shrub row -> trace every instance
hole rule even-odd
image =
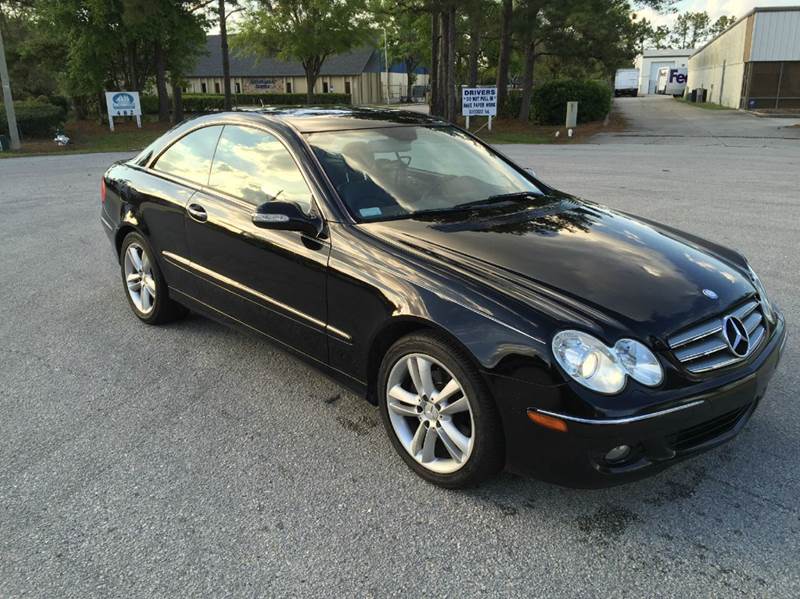
[[[29,100],[14,103],[15,112],[20,135],[24,137],[46,137],[54,134],[57,129],[62,126],[66,116],[66,110],[60,106],[42,102]],[[8,125],[4,105],[0,104],[0,133],[8,135]]]
[[[263,105],[295,105],[308,103],[306,94],[295,93],[291,94],[279,93],[271,93],[269,94],[233,94],[233,102],[235,106],[260,106],[263,101]],[[224,96],[219,94],[183,94],[182,98],[184,111],[188,113],[198,113],[215,111],[224,109]],[[313,104],[350,104],[352,98],[347,94],[318,94],[313,97]],[[158,97],[153,95],[146,95],[141,97],[142,110],[146,114],[158,114]]]
[[[602,119],[611,109],[611,88],[603,82],[592,80],[560,79],[547,82],[534,88],[530,113],[532,118],[544,125],[564,125],[567,101],[578,101],[578,121],[582,123]],[[500,117],[517,118],[522,102],[522,93],[512,89],[499,109]]]
[[[603,82],[592,80],[561,79],[548,82],[534,89],[532,104],[532,112],[540,124],[556,125],[563,124],[565,119],[567,101],[578,101],[578,122],[581,123],[603,119],[611,109],[611,88]]]

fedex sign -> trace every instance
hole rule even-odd
[[[688,73],[686,67],[662,67],[659,71],[656,91],[661,94],[678,96],[683,94],[687,83]]]
[[[671,69],[669,76],[669,82],[678,84],[685,85],[687,80],[687,74],[684,72],[682,72],[678,69]]]

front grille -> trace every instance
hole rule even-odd
[[[670,337],[667,343],[675,356],[690,373],[697,374],[703,373],[734,364],[745,359],[754,353],[767,335],[762,311],[758,301],[751,300],[729,313],[701,323]],[[742,322],[749,336],[749,347],[744,357],[734,353],[724,335],[723,327],[727,316],[736,317]]]
[[[750,409],[752,404],[748,404],[733,411],[724,414],[706,422],[687,428],[673,435],[667,439],[668,444],[676,451],[680,451],[693,448],[717,437],[733,429],[746,414]]]

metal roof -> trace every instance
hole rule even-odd
[[[230,73],[232,77],[304,76],[305,73],[299,61],[286,61],[273,57],[258,58],[241,54],[231,48],[230,55]],[[366,71],[374,70],[371,59],[377,50],[370,47],[362,47],[348,52],[330,56],[324,61],[320,75],[358,75]],[[186,77],[222,77],[222,56],[219,35],[208,35],[206,39],[206,51],[198,59],[196,65]]]

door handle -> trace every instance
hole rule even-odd
[[[201,206],[197,204],[191,204],[187,207],[187,211],[192,218],[200,222],[205,222],[208,216],[206,210]]]

